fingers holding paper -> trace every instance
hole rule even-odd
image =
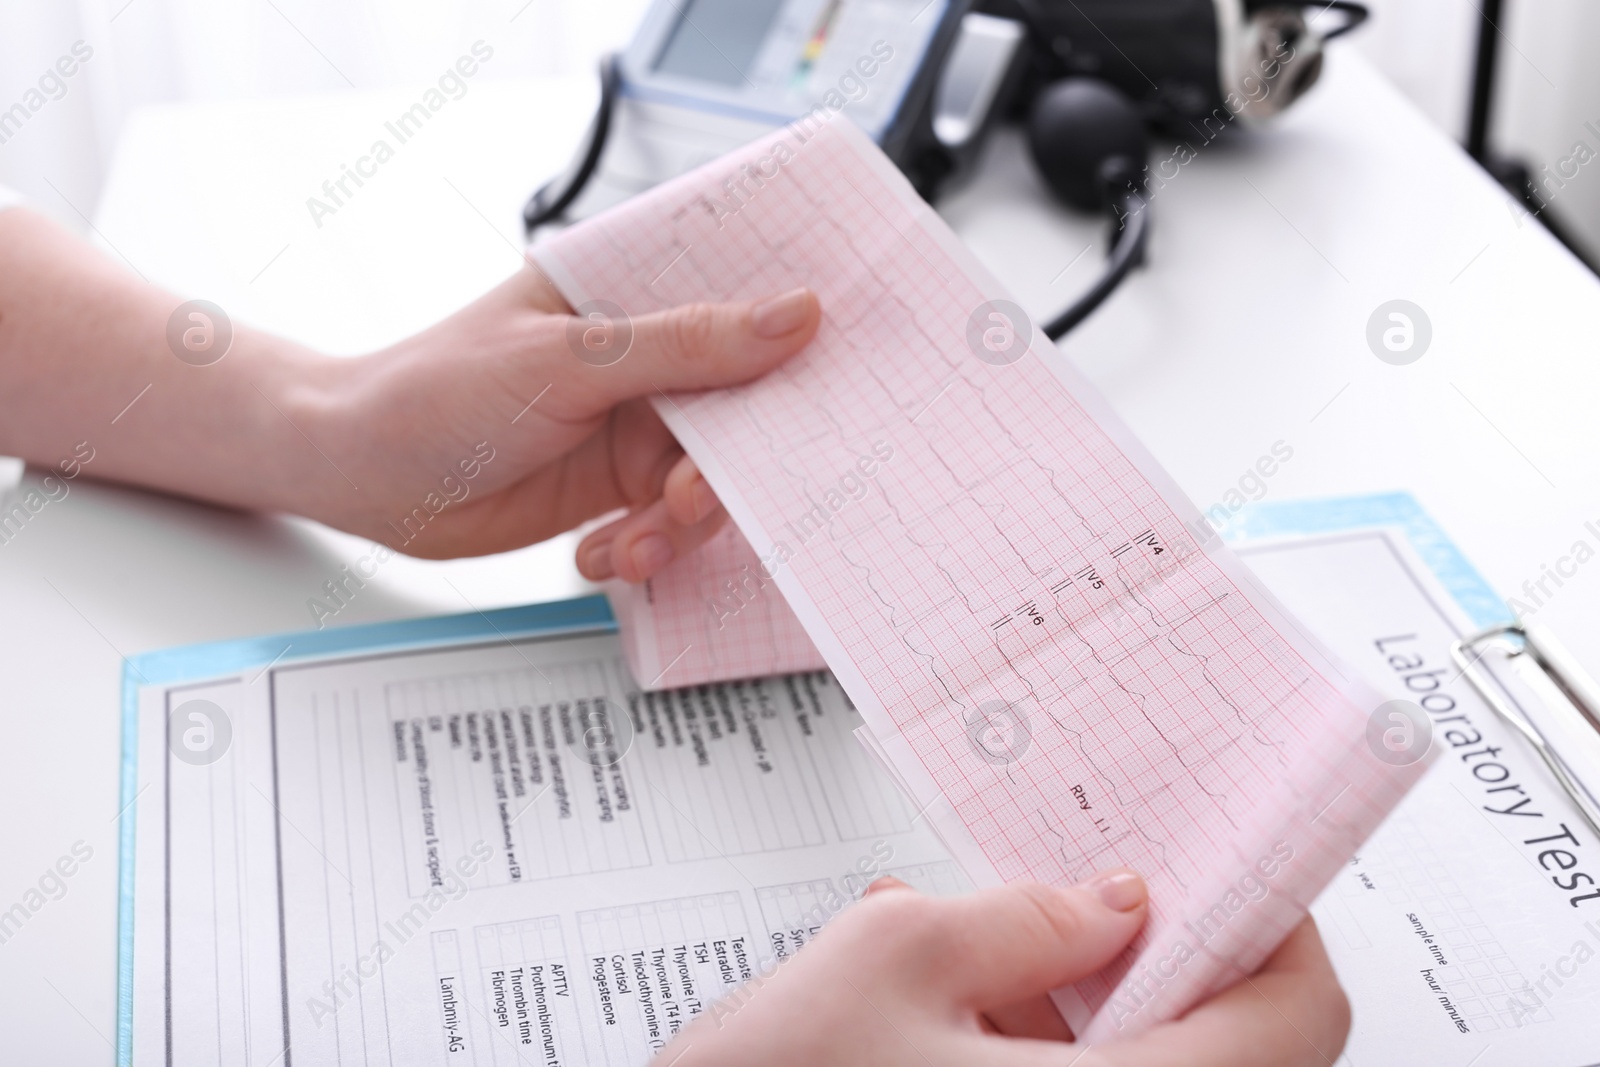
[[[705,1067],[749,1063],[942,1067],[978,1063],[1017,1067],[1307,1067],[1337,1060],[1349,1027],[1348,1009],[1311,920],[1305,921],[1257,973],[1188,1013],[1128,1041],[1078,1046],[1046,998],[1049,990],[1087,979],[1117,958],[1145,923],[1148,895],[1143,881],[1131,871],[1117,868],[1067,890],[1021,882],[955,899],[931,899],[890,877],[873,884],[862,901],[839,916],[795,957],[732,994],[695,1020],[661,1056],[662,1063],[683,1056]]]
[[[587,535],[575,553],[581,574],[594,582],[617,578],[631,582],[645,581],[674,560],[695,550],[720,529],[728,515],[689,457],[683,456],[674,466],[658,499]]]
[[[1092,1062],[1098,1067],[1324,1067],[1338,1060],[1347,1038],[1351,1019],[1350,1007],[1334,973],[1314,921],[1308,916],[1257,972],[1188,1012],[1183,1018],[1158,1025],[1137,1038],[1096,1048],[1104,1057]]]
[[[544,275],[531,266],[444,322],[368,360],[352,361],[350,392],[357,417],[340,422],[350,440],[331,451],[361,490],[324,521],[391,541],[403,525],[405,553],[434,558],[501,552],[542,540],[623,509],[628,516],[585,541],[577,558],[588,577],[641,581],[705,541],[725,519],[715,495],[655,412],[650,401],[678,392],[731,386],[762,376],[807,345],[821,320],[817,296],[803,288],[757,300],[691,304],[630,318],[617,307],[574,313]],[[462,455],[475,455],[470,484],[456,477],[444,493],[437,492],[438,471],[451,471]],[[428,499],[427,513],[408,526],[398,521]]]
[[[636,336],[654,356],[634,365],[639,374],[615,387],[634,391],[645,383],[659,396],[672,389],[698,386],[747,371],[748,348],[764,346],[774,352],[786,353],[797,337],[809,338],[821,318],[815,295],[802,288],[753,305],[690,306],[641,320]],[[632,507],[630,514],[588,535],[577,550],[579,570],[590,580],[600,581],[616,577],[634,583],[648,579],[672,561],[695,550],[719,529],[728,516],[698,466],[674,444],[670,451],[677,455],[652,499]],[[771,356],[761,351],[756,358],[763,362]]]
[[[704,1067],[758,1062],[771,1065],[829,1064],[940,1067],[979,1063],[1000,1065],[1067,1064],[1076,1050],[1058,1041],[1008,1034],[996,1020],[1028,1017],[1049,989],[1086,978],[1115,959],[1144,924],[1147,894],[1142,880],[1130,871],[1117,870],[1075,888],[1059,889],[1034,883],[1017,883],[954,899],[929,898],[890,878],[876,883],[863,900],[840,915],[794,958],[703,1013],[660,1057],[664,1063],[681,1054]]]
[[[656,396],[675,389],[697,387],[746,373],[752,346],[786,354],[796,337],[810,338],[821,315],[815,295],[802,288],[752,305],[692,305],[640,320],[634,339],[652,354],[635,364],[633,377],[608,385],[626,394],[647,385]],[[632,495],[629,514],[589,534],[576,550],[580,572],[594,582],[617,578],[636,583],[646,580],[674,560],[695,550],[720,529],[728,516],[701,471],[674,442],[662,449],[658,466],[675,456],[657,488],[652,480],[649,492]],[[652,411],[639,417],[660,426]],[[757,362],[770,360],[770,352],[757,352]]]
[[[640,397],[657,397],[675,392],[717,388],[746,382],[776,367],[810,340],[822,317],[816,294],[802,287],[755,301],[687,304],[633,318],[608,319],[604,311],[589,311],[589,318],[577,314],[563,323],[569,358],[562,358],[556,368],[565,395],[550,408],[560,418],[579,419],[600,417],[620,403]]]

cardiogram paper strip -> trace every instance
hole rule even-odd
[[[694,553],[673,562],[648,582],[636,585],[618,581],[607,585],[607,594],[618,617],[624,651],[635,680],[645,690],[671,689],[733,680],[810,672],[826,668],[826,663],[779,592],[750,545],[731,524]]]
[[[1300,918],[1309,903],[1421,771],[1382,764],[1365,743],[1366,722],[1382,698],[1341,670],[1283,615],[1092,390],[1037,331],[1008,364],[1006,336],[984,337],[1005,294],[871,143],[844,120],[792,126],[530,250],[575,306],[600,298],[636,314],[695,300],[753,299],[806,284],[819,294],[826,315],[817,338],[798,358],[748,387],[659,399],[656,406],[706,474],[852,700],[915,801],[979,885],[1029,877],[1064,886],[1120,862],[1144,872],[1152,888],[1151,923],[1118,965],[1055,998],[1077,1034],[1090,1041],[1141,1030],[1254,969]]]

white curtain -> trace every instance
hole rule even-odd
[[[1350,44],[1377,65],[1412,101],[1455,140],[1464,140],[1470,109],[1470,92],[1481,8],[1478,0],[1365,0],[1373,13],[1370,21],[1340,45]],[[1513,8],[1529,0],[1505,0]]]
[[[1595,43],[1600,40],[1600,6],[1592,0],[1506,0],[1498,28],[1499,54],[1490,136],[1490,150],[1528,165],[1554,220],[1564,225],[1595,260],[1600,257],[1600,146],[1600,66],[1594,62]],[[1424,111],[1458,141],[1465,137],[1469,111],[1469,92],[1482,13],[1481,0],[1372,0],[1375,18],[1354,40]]]
[[[206,101],[350,92],[432,81],[480,38],[494,49],[494,62],[483,75],[494,79],[591,73],[602,53],[625,44],[647,0],[224,0],[0,0],[0,182],[21,190],[39,207],[79,230],[86,229],[125,119],[136,107],[178,101]]]

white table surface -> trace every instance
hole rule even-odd
[[[1156,196],[1150,265],[1064,346],[1198,504],[1214,503],[1280,439],[1295,455],[1269,483],[1268,500],[1410,489],[1505,596],[1566,552],[1600,516],[1600,440],[1592,410],[1600,396],[1600,285],[1552,240],[1511,208],[1505,196],[1351,51],[1337,50],[1324,85],[1270,130],[1208,147]],[[0,909],[7,908],[80,839],[95,855],[0,951],[0,1026],[6,1062],[104,1063],[114,1034],[119,694],[122,656],[161,647],[308,627],[307,597],[365,544],[301,521],[239,514],[132,490],[80,482],[0,550],[0,711],[7,740],[0,752]],[[363,152],[416,91],[297,101],[176,107],[143,113],[129,125],[95,221],[103,245],[176,293],[216,301],[233,316],[342,354],[366,351],[423,327],[518,268],[519,206],[538,179],[563,165],[588,115],[595,91],[587,82],[473,84],[319,229],[304,202]],[[1092,279],[1104,250],[1104,227],[1048,204],[1014,135],[994,141],[979,181],[945,199],[944,216],[1041,320]],[[563,597],[588,591],[570,563],[570,538],[497,558],[447,563],[393,561],[335,621],[351,623]],[[1539,614],[1600,674],[1600,560],[1582,567]],[[1364,341],[1369,314],[1395,297],[1419,303],[1433,321],[1433,347],[1410,367],[1380,363]],[[84,434],[114,444],[110,424]]]

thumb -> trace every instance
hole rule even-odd
[[[952,902],[967,912],[954,923],[964,944],[951,957],[963,962],[949,974],[958,997],[980,1009],[1010,1004],[1081,980],[1101,970],[1121,953],[1144,924],[1148,895],[1143,880],[1129,869],[1114,869],[1100,874],[1078,886],[1061,890],[1038,883],[1020,882],[985,891]]]
[[[615,304],[607,311],[580,313],[567,324],[568,346],[576,357],[568,366],[579,395],[598,412],[628,399],[653,393],[712,388],[742,383],[766,373],[806,345],[814,336],[822,314],[816,294],[802,288],[756,301],[689,304],[635,318],[615,315]]]

